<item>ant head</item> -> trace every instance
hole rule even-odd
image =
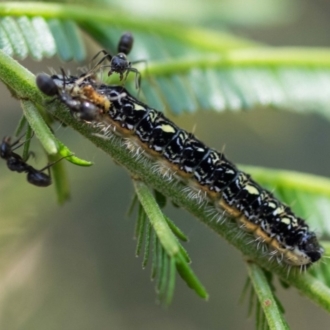
[[[11,154],[11,152],[10,137],[4,137],[0,146],[0,157],[4,159],[7,159]]]
[[[132,34],[129,32],[125,32],[121,37],[118,44],[118,53],[123,53],[127,55],[129,54],[132,48],[134,40]]]
[[[53,80],[49,75],[42,73],[40,74],[38,74],[36,78],[36,82],[37,86],[41,92],[48,96],[53,96],[58,95],[58,88],[54,81]]]
[[[111,62],[111,66],[110,64],[111,70],[112,72],[116,72],[121,73],[125,72],[129,66],[130,65],[127,59],[127,56],[123,53],[118,53],[117,55],[112,57]]]

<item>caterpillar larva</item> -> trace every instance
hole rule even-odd
[[[87,74],[80,77],[68,76],[64,74],[50,76],[43,74],[37,75],[37,85],[42,92],[49,96],[55,96],[68,107],[71,113],[86,121],[106,123],[112,132],[129,140],[132,144],[143,150],[145,155],[164,166],[172,173],[197,191],[196,196],[203,196],[221,212],[236,220],[245,230],[252,233],[261,241],[266,243],[286,263],[293,266],[300,266],[304,268],[319,260],[324,252],[316,237],[304,220],[294,214],[290,208],[278,200],[268,191],[260,186],[247,174],[241,171],[221,153],[208,147],[193,135],[180,128],[158,111],[137,100],[124,88],[120,86],[110,86],[98,82],[91,76]]]

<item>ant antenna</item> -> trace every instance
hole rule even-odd
[[[60,68],[61,74],[62,72],[63,82],[63,90],[65,90],[66,84],[66,74],[63,68]]]

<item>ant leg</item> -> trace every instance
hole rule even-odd
[[[138,60],[130,63],[133,64],[144,63],[145,67],[145,75],[148,77],[149,76],[148,71],[148,61],[146,60]],[[139,80],[139,84],[141,87],[141,73],[139,72],[140,75]]]
[[[20,141],[23,137],[24,135],[25,137],[26,133],[24,133],[19,137],[18,138],[15,142],[11,144],[11,150],[14,151],[19,148],[26,143],[32,139],[34,135],[34,134],[33,130],[32,133],[30,137],[26,140],[22,142],[14,148],[12,148],[13,147],[20,142]]]
[[[73,155],[71,153],[70,155],[64,156],[53,162],[48,164],[43,168],[37,171],[42,172],[44,171],[47,170],[49,171],[49,168],[56,164],[65,158],[67,158]]]
[[[24,133],[16,139],[11,145],[11,147],[12,151],[13,151],[22,146],[25,142],[21,143],[13,149],[14,146],[18,144],[25,135],[27,133]],[[6,140],[9,144],[10,138],[11,137],[5,137],[4,140]]]
[[[147,66],[148,61],[144,59],[140,60],[132,61],[131,64],[134,64],[143,63]]]
[[[103,53],[104,56],[103,56],[91,70],[93,71],[94,70],[102,63],[107,59],[110,61],[111,61],[113,56],[105,50],[103,50],[99,51],[92,59],[91,62],[93,62],[99,55],[99,54]]]
[[[130,70],[130,72],[134,72],[135,74],[135,85],[136,89],[138,89],[139,90],[141,86],[141,73],[135,68],[129,67],[127,70],[127,74]],[[126,76],[127,78],[127,75]]]
[[[105,55],[109,55],[112,56],[105,50],[104,49],[100,50],[100,51],[95,54],[97,55],[94,55],[91,61],[91,62],[95,60],[102,52],[104,56]]]
[[[36,159],[36,155],[33,151],[29,151],[27,156],[26,159],[23,160],[26,162],[30,159],[31,156],[33,159]]]
[[[140,63],[144,63],[145,67],[146,75],[148,75],[148,61],[144,59],[143,60],[139,60],[131,62],[132,66],[133,65]]]
[[[63,77],[63,88],[65,91],[66,84],[67,76],[63,68],[61,68],[61,72]]]
[[[123,77],[124,73],[122,73],[121,72],[120,77],[121,75],[120,80],[123,80],[123,84],[124,86],[124,82],[128,79],[127,78],[130,71],[129,69],[131,69],[129,68],[127,69],[126,70],[125,77]]]
[[[135,77],[135,83],[136,87],[138,90],[139,92],[141,88],[141,76],[140,72],[138,72]]]

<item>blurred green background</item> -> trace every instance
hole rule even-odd
[[[135,258],[134,217],[128,218],[126,212],[133,193],[131,181],[126,171],[115,164],[99,150],[72,130],[56,124],[54,128],[58,137],[65,142],[79,157],[96,162],[92,168],[79,168],[67,163],[72,193],[71,201],[60,207],[56,203],[56,197],[52,187],[43,189],[27,184],[25,175],[10,172],[2,160],[0,168],[0,329],[55,329],[160,329],[254,329],[254,320],[246,319],[248,305],[239,305],[238,301],[246,278],[246,271],[240,254],[225,242],[184,211],[166,207],[166,213],[189,235],[190,241],[186,246],[193,261],[192,267],[211,295],[208,302],[202,301],[178,278],[173,304],[166,309],[157,304],[154,289],[154,283],[150,283],[150,271],[141,269],[141,259]],[[224,147],[228,158],[237,163],[296,170],[330,177],[330,161],[328,150],[330,136],[329,123],[319,116],[279,112],[268,109],[238,113],[223,113],[203,112],[171,118],[180,126],[191,132],[195,127],[195,134],[210,146],[220,149]],[[113,1],[117,7],[125,5],[125,10],[154,17],[167,18],[216,29],[226,26],[239,35],[274,45],[330,46],[330,3],[324,0],[266,1],[249,0],[215,1],[185,0],[164,2],[136,1]],[[328,329],[329,315],[304,299],[294,289],[286,291],[279,289],[279,295],[285,305],[287,318],[293,329]],[[12,135],[21,114],[20,106],[4,86],[0,85],[1,100],[0,123],[1,136]],[[77,64],[64,65],[55,59],[39,63],[28,61],[23,62],[33,73],[48,72],[48,68],[71,67],[74,73]],[[31,149],[37,153],[35,167],[42,168],[47,162],[38,143],[34,141]],[[90,58],[98,49],[94,44],[89,47]]]

